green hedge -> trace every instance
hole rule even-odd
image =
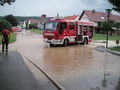
[[[116,51],[120,51],[120,46],[116,47],[110,48],[111,50]]]
[[[35,33],[42,34],[43,34],[43,30],[35,29],[31,29],[30,31]]]
[[[12,31],[11,28],[12,26],[7,20],[3,19],[1,20],[0,21],[0,33],[3,29],[7,29],[11,31]]]
[[[15,33],[11,33],[10,36],[10,41],[8,42],[12,43],[16,41],[16,34]],[[2,38],[0,34],[0,45],[2,42]]]
[[[104,34],[94,34],[94,38],[93,36],[94,40],[106,40],[106,35]],[[108,36],[109,40],[120,40],[120,36]]]

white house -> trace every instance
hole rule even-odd
[[[81,15],[80,14],[79,20],[88,21],[94,22],[95,26],[99,26],[100,24],[106,20],[107,20],[108,16],[107,18],[107,13],[105,12],[100,12],[93,10],[84,10]],[[119,15],[115,15],[111,14],[110,16],[110,20],[111,20],[115,22],[120,22],[120,16]]]

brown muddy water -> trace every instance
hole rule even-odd
[[[42,36],[38,35],[28,32],[25,31],[18,35],[18,40],[15,44],[15,45],[22,54],[32,60],[33,62],[44,70],[48,72],[54,78],[67,90],[115,90],[115,86],[117,85],[118,80],[120,76],[120,56],[114,55],[110,53],[106,52],[101,52],[94,50],[92,44],[90,45],[74,45],[66,47],[49,47],[49,45],[43,42],[43,40]],[[105,79],[105,81],[102,80]]]

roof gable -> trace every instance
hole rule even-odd
[[[29,20],[31,24],[35,24],[39,22],[38,21],[37,19],[29,19]]]

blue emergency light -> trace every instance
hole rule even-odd
[[[63,20],[65,19],[58,18],[56,19],[50,19],[47,21],[56,20]]]

